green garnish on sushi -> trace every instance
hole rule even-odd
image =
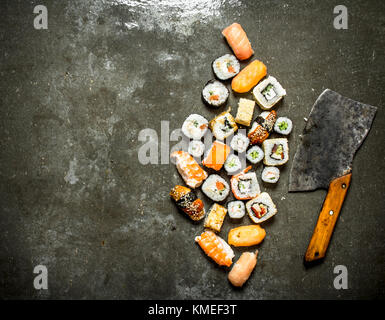
[[[230,161],[228,165],[229,167],[233,167],[237,164],[235,164],[235,159],[234,159]]]
[[[193,123],[193,125],[197,128],[199,125],[198,121],[194,120]]]
[[[283,121],[281,122],[280,122],[278,126],[280,130],[284,131],[285,130],[288,128],[288,123],[284,121]]]
[[[256,151],[252,151],[254,152],[250,152],[252,153],[250,154],[253,160],[254,160],[258,157],[259,153]]]

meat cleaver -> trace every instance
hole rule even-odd
[[[325,257],[326,251],[351,180],[353,156],[366,138],[378,108],[349,99],[327,88],[318,98],[312,108],[302,135],[301,141],[294,158],[289,180],[289,192],[308,191],[321,188],[329,189],[305,255],[305,262],[312,262]]]

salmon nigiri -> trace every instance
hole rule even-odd
[[[245,225],[247,226],[242,226],[230,230],[228,236],[228,244],[235,246],[251,246],[256,245],[262,242],[266,235],[266,231],[259,225]]]
[[[219,265],[223,265],[228,267],[232,265],[232,258],[234,257],[234,253],[230,246],[221,238],[211,231],[204,231],[201,235],[196,237],[195,240],[207,255],[212,259]]]
[[[207,167],[211,168],[217,171],[219,171],[222,167],[226,160],[230,152],[230,147],[225,144],[221,142],[216,140],[212,145],[212,146],[207,155],[206,158],[203,159],[202,164]]]
[[[234,53],[239,60],[245,60],[249,58],[254,52],[251,47],[251,45],[244,30],[239,23],[234,23],[233,24],[225,28],[222,32],[223,35],[232,49]]]
[[[184,151],[176,151],[171,154],[172,159],[176,160],[176,164],[178,171],[184,180],[187,185],[192,188],[199,187],[208,176],[207,172],[202,169],[192,156],[188,153]]]
[[[257,85],[260,80],[266,76],[267,72],[267,68],[262,62],[258,60],[254,60],[248,65],[243,69],[241,71],[237,76],[233,78],[231,85],[234,92],[243,93],[250,91],[253,87]]]

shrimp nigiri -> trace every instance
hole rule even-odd
[[[222,32],[223,35],[232,49],[234,53],[239,60],[245,60],[249,58],[254,52],[248,39],[246,34],[241,25],[237,23],[233,23],[233,24],[225,28]]]
[[[196,237],[195,240],[206,254],[212,259],[219,265],[223,265],[228,267],[232,265],[232,258],[234,257],[234,253],[230,246],[221,238],[211,231],[204,231],[201,235]]]
[[[241,70],[239,74],[233,78],[231,85],[234,92],[243,93],[250,91],[253,87],[257,85],[260,80],[266,76],[267,72],[267,68],[260,60],[255,60]]]

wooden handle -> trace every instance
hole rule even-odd
[[[327,195],[326,197],[321,211],[310,242],[305,255],[305,262],[311,262],[323,258],[325,255],[338,217],[344,201],[351,179],[351,173],[335,179],[330,183]]]

